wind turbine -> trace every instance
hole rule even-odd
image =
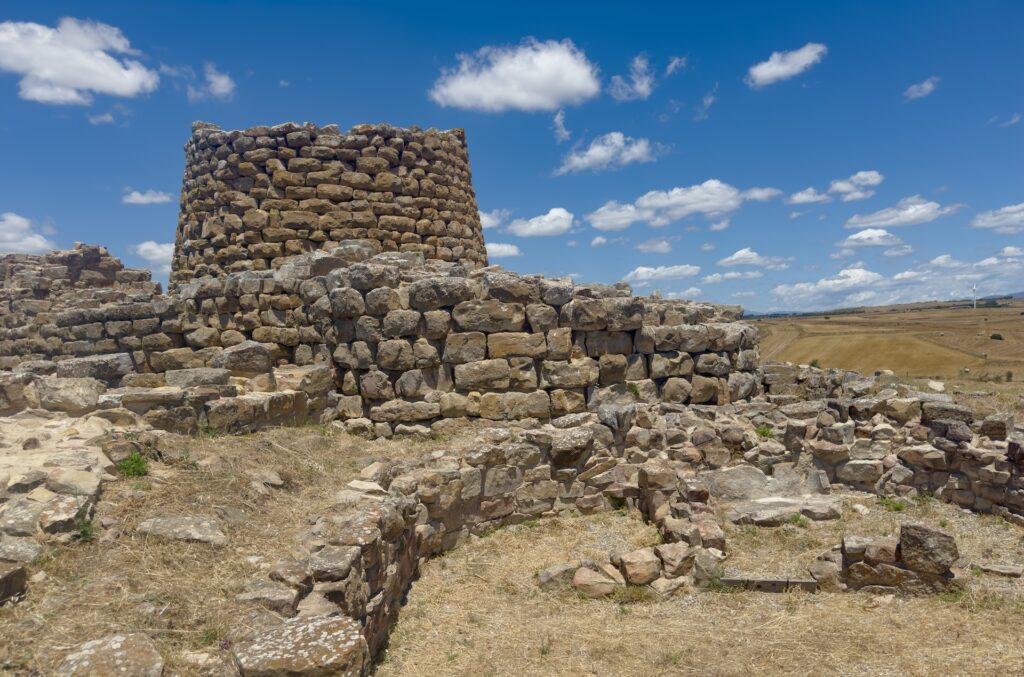
[[[973,286],[972,290],[973,296],[973,306],[976,311],[977,305],[977,287],[976,282]]]

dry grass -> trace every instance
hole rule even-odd
[[[388,659],[379,669],[379,675],[644,675],[823,675],[1020,674],[1024,669],[1024,657],[1017,638],[1024,611],[1020,593],[995,594],[972,579],[965,594],[882,602],[863,594],[766,594],[743,592],[690,594],[666,601],[631,604],[580,599],[569,591],[543,593],[533,583],[536,570],[612,543],[649,543],[649,533],[632,516],[617,514],[546,521],[530,528],[514,527],[473,542],[428,565],[414,588],[393,634]],[[962,532],[966,551],[992,537],[998,549],[1020,538],[1019,530],[1004,536],[1001,527],[983,522],[983,532],[974,537]],[[800,542],[792,539],[778,544],[800,556]],[[780,530],[765,530],[761,544],[768,544]],[[879,516],[878,507],[857,529]],[[607,536],[594,532],[596,524]]]
[[[154,638],[171,674],[195,674],[195,669],[181,659],[183,652],[200,651],[226,656],[225,649],[251,629],[280,621],[273,613],[233,599],[249,579],[265,576],[266,567],[282,556],[303,554],[298,537],[310,525],[309,518],[328,508],[332,495],[371,461],[383,458],[404,458],[465,443],[459,438],[443,441],[368,441],[312,427],[266,431],[255,435],[188,440],[188,460],[170,465],[150,461],[150,476],[106,483],[96,520],[114,524],[109,530],[97,529],[96,540],[51,549],[30,571],[46,573],[43,581],[31,584],[29,597],[17,606],[0,609],[0,674],[50,675],[72,646],[116,632],[141,631]],[[170,514],[216,516],[230,539],[226,547],[164,541],[133,535],[135,525],[149,517]],[[251,471],[272,469],[286,480],[286,486],[263,497],[251,488]]]

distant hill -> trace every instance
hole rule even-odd
[[[866,312],[902,312],[914,310],[967,308],[972,307],[974,303],[972,299],[958,299],[945,301],[927,301],[903,304],[875,306],[864,306],[811,311],[784,311],[762,312],[744,309],[744,318],[808,317],[813,317],[858,314]],[[1024,291],[1014,293],[982,297],[978,299],[978,305],[988,307],[1000,307],[1000,302],[1009,303],[1024,298]]]

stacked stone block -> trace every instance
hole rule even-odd
[[[199,277],[219,277],[231,272],[275,269],[291,256],[331,248],[346,240],[361,239],[373,242],[377,251],[412,251],[431,259],[462,262],[471,267],[486,264],[487,258],[471,179],[464,130],[456,129],[446,131],[396,128],[389,125],[360,125],[342,133],[337,126],[287,123],[271,127],[261,126],[239,131],[224,131],[208,123],[194,123],[192,136],[185,147],[186,159],[171,286]]]

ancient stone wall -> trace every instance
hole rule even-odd
[[[46,255],[9,254],[0,257],[0,368],[11,368],[24,362],[120,353],[129,354],[129,370],[147,371],[146,352],[182,345],[176,325],[178,314],[172,299],[162,295],[159,283],[152,282],[150,271],[126,268],[102,246],[76,244],[72,250],[52,252]]]
[[[367,239],[380,251],[408,251],[421,253],[425,258],[460,262],[471,268],[488,262],[471,179],[464,130],[445,131],[395,128],[388,125],[359,125],[344,133],[334,125],[321,127],[291,123],[226,132],[209,123],[196,123],[185,149],[186,159],[171,285],[202,277],[219,277],[229,272],[275,269],[290,256],[330,248],[349,239]]]

